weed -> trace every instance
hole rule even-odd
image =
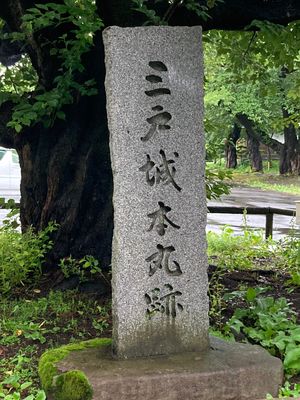
[[[34,233],[30,228],[26,233],[22,234],[19,232],[6,225],[0,228],[0,293],[5,294],[11,291],[14,287],[30,282],[37,282],[38,278],[41,274],[44,257],[48,250],[52,247],[52,243],[50,239],[50,234],[57,229],[57,225],[55,223],[51,223],[43,230],[38,233]]]
[[[108,319],[109,307],[105,306],[101,306],[94,300],[79,295],[75,292],[67,292],[63,293],[59,292],[50,292],[47,298],[45,297],[33,300],[15,300],[2,299],[0,302],[0,330],[1,332],[0,345],[10,345],[17,344],[25,340],[42,344],[46,342],[48,337],[59,332],[67,333],[71,333],[76,336],[86,336],[82,330],[80,319],[87,319],[91,325],[95,324],[94,330],[102,331],[108,327]]]
[[[209,291],[208,291],[210,303],[209,312],[209,317],[211,322],[216,328],[220,328],[222,324],[222,313],[225,308],[224,293],[225,288],[221,281],[224,274],[224,270],[217,269],[213,272],[209,282]]]
[[[291,384],[287,381],[281,389],[280,388],[279,395],[279,399],[290,398],[300,399],[300,384]],[[266,400],[272,400],[274,399],[273,396],[269,395],[267,395]]]
[[[79,339],[84,340],[94,337],[96,333],[100,335],[109,325],[109,315],[110,305],[102,305],[96,300],[73,291],[63,292],[50,292],[48,296],[34,299],[16,299],[0,298],[0,305],[0,400],[46,400],[45,393],[40,390],[40,384],[37,374],[37,364],[39,355],[44,349],[54,347],[66,341],[73,342]]]
[[[239,270],[255,268],[257,267],[262,268],[271,264],[274,270],[278,269],[282,271],[283,269],[292,274],[291,278],[294,284],[299,283],[300,263],[300,238],[294,235],[279,241],[276,241],[270,238],[265,239],[262,231],[248,230],[245,214],[244,219],[243,235],[234,235],[233,229],[226,225],[220,234],[209,231],[207,234],[209,262],[217,262],[219,268],[230,270]]]
[[[37,389],[38,381],[38,377],[35,369],[32,368],[32,357],[36,360],[36,348],[32,346],[29,346],[24,348],[13,357],[9,359],[0,360],[0,374],[3,376],[0,379],[0,399],[9,400],[18,400],[22,398],[25,400],[45,400],[46,396],[44,391]],[[36,362],[33,363],[36,367]]]
[[[265,297],[261,296],[261,290],[250,288],[243,292],[238,292],[237,296],[242,296],[246,304],[246,308],[236,308],[233,315],[227,323],[227,330],[234,331],[239,334],[241,333],[252,343],[259,344],[268,350],[271,354],[282,358],[285,370],[288,375],[293,375],[300,372],[300,326],[296,322],[296,314],[292,309],[290,305],[285,298],[274,299],[273,297]]]
[[[217,257],[218,267],[229,270],[240,269],[247,269],[252,268],[255,263],[258,262],[262,265],[268,262],[273,253],[272,248],[273,243],[271,239],[265,240],[262,232],[248,230],[245,226],[243,231],[243,235],[238,236],[234,235],[234,230],[226,225],[221,233],[221,234],[209,231],[207,234],[209,260],[212,261]]]
[[[68,278],[73,275],[78,276],[81,283],[87,281],[92,278],[96,274],[101,275],[102,278],[107,281],[107,280],[102,271],[98,260],[94,257],[90,255],[87,255],[80,259],[76,259],[71,256],[67,257],[60,260],[59,266],[61,269],[65,277]]]

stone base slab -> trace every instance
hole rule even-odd
[[[263,399],[268,392],[275,398],[282,383],[283,375],[282,364],[280,360],[271,356],[261,347],[237,343],[227,342],[211,337],[211,349],[205,352],[195,353],[188,353],[142,359],[118,360],[112,358],[110,346],[73,352],[57,365],[61,373],[76,369],[84,372],[93,388],[94,392],[93,400],[252,400]]]

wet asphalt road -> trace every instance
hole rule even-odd
[[[235,206],[270,207],[295,210],[295,201],[300,200],[300,196],[298,196],[272,191],[264,191],[256,188],[234,187],[229,195],[223,196],[219,201],[209,201],[208,205],[213,206],[222,205]],[[232,226],[236,234],[242,233],[243,221],[242,215],[232,214],[213,214],[209,213],[207,221],[207,230],[219,232],[226,225]],[[296,226],[293,222],[293,218],[286,216],[274,215],[273,228],[273,238],[278,239],[289,233],[292,226],[300,235],[300,226]],[[261,215],[251,215],[247,217],[247,223],[250,228],[264,229],[265,225],[265,216]],[[0,197],[13,198],[19,202],[19,194],[11,192],[0,194]],[[0,223],[7,213],[7,210],[0,210]]]
[[[273,191],[264,191],[256,188],[234,187],[229,195],[222,196],[221,200],[215,201],[209,201],[207,205],[214,206],[239,206],[243,207],[247,206],[256,207],[270,207],[283,209],[296,210],[295,201],[300,200],[300,196],[281,193]],[[231,226],[237,234],[242,233],[243,221],[243,216],[235,214],[214,214],[208,213],[207,230],[210,230],[218,232],[226,225]],[[282,238],[283,235],[289,234],[292,227],[299,235],[300,226],[296,226],[293,218],[288,216],[274,215],[273,226],[273,237],[276,239]],[[260,215],[249,215],[247,218],[247,225],[251,228],[259,228],[264,229],[266,216]]]

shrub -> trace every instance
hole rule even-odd
[[[221,268],[232,270],[236,269],[238,270],[252,268],[258,260],[260,264],[267,262],[272,258],[274,253],[273,250],[274,243],[271,239],[265,240],[262,232],[248,230],[247,227],[244,228],[243,235],[235,235],[233,229],[227,226],[225,226],[221,234],[209,231],[207,234],[208,248],[208,254],[210,262],[214,263],[217,257],[217,265]]]
[[[45,255],[51,248],[53,243],[50,239],[50,233],[57,229],[57,224],[51,223],[43,230],[35,234],[31,228],[26,233],[22,234],[8,225],[0,228],[0,293],[6,294],[19,285],[30,282],[36,282],[42,271],[42,266]]]

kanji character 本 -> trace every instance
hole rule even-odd
[[[175,265],[175,269],[171,269],[169,263],[170,254],[176,250],[173,246],[164,247],[158,243],[157,248],[158,251],[146,258],[146,262],[150,263],[149,268],[149,276],[152,276],[159,269],[164,269],[168,275],[174,276],[178,276],[182,275],[182,271],[180,266],[178,262],[174,260],[173,263]]]
[[[142,172],[146,172],[146,180],[149,185],[152,186],[156,183],[157,185],[161,182],[166,185],[171,183],[175,189],[180,192],[182,190],[180,186],[175,182],[176,167],[174,166],[175,162],[173,159],[167,159],[165,152],[162,150],[159,151],[162,161],[160,164],[156,165],[154,161],[153,162],[148,154],[146,155],[147,159],[146,163],[138,169]],[[179,154],[176,152],[174,152],[175,159],[179,157]],[[151,171],[155,166],[155,170],[151,176]]]
[[[152,222],[148,230],[149,231],[150,231],[155,227],[156,230],[159,235],[162,236],[165,234],[165,231],[168,226],[167,224],[171,225],[172,227],[176,229],[180,229],[180,226],[177,225],[173,222],[167,217],[167,213],[171,211],[171,207],[167,206],[162,202],[158,202],[159,208],[158,210],[152,213],[147,214],[148,217],[152,219]]]
[[[145,293],[145,299],[148,306],[146,312],[146,313],[150,319],[155,313],[159,312],[168,316],[175,318],[177,314],[177,311],[183,311],[183,307],[181,303],[177,302],[177,298],[183,294],[179,291],[174,291],[173,287],[169,284],[164,284],[164,290],[162,291],[158,288],[153,289],[150,293]],[[165,292],[166,294],[162,293]]]

